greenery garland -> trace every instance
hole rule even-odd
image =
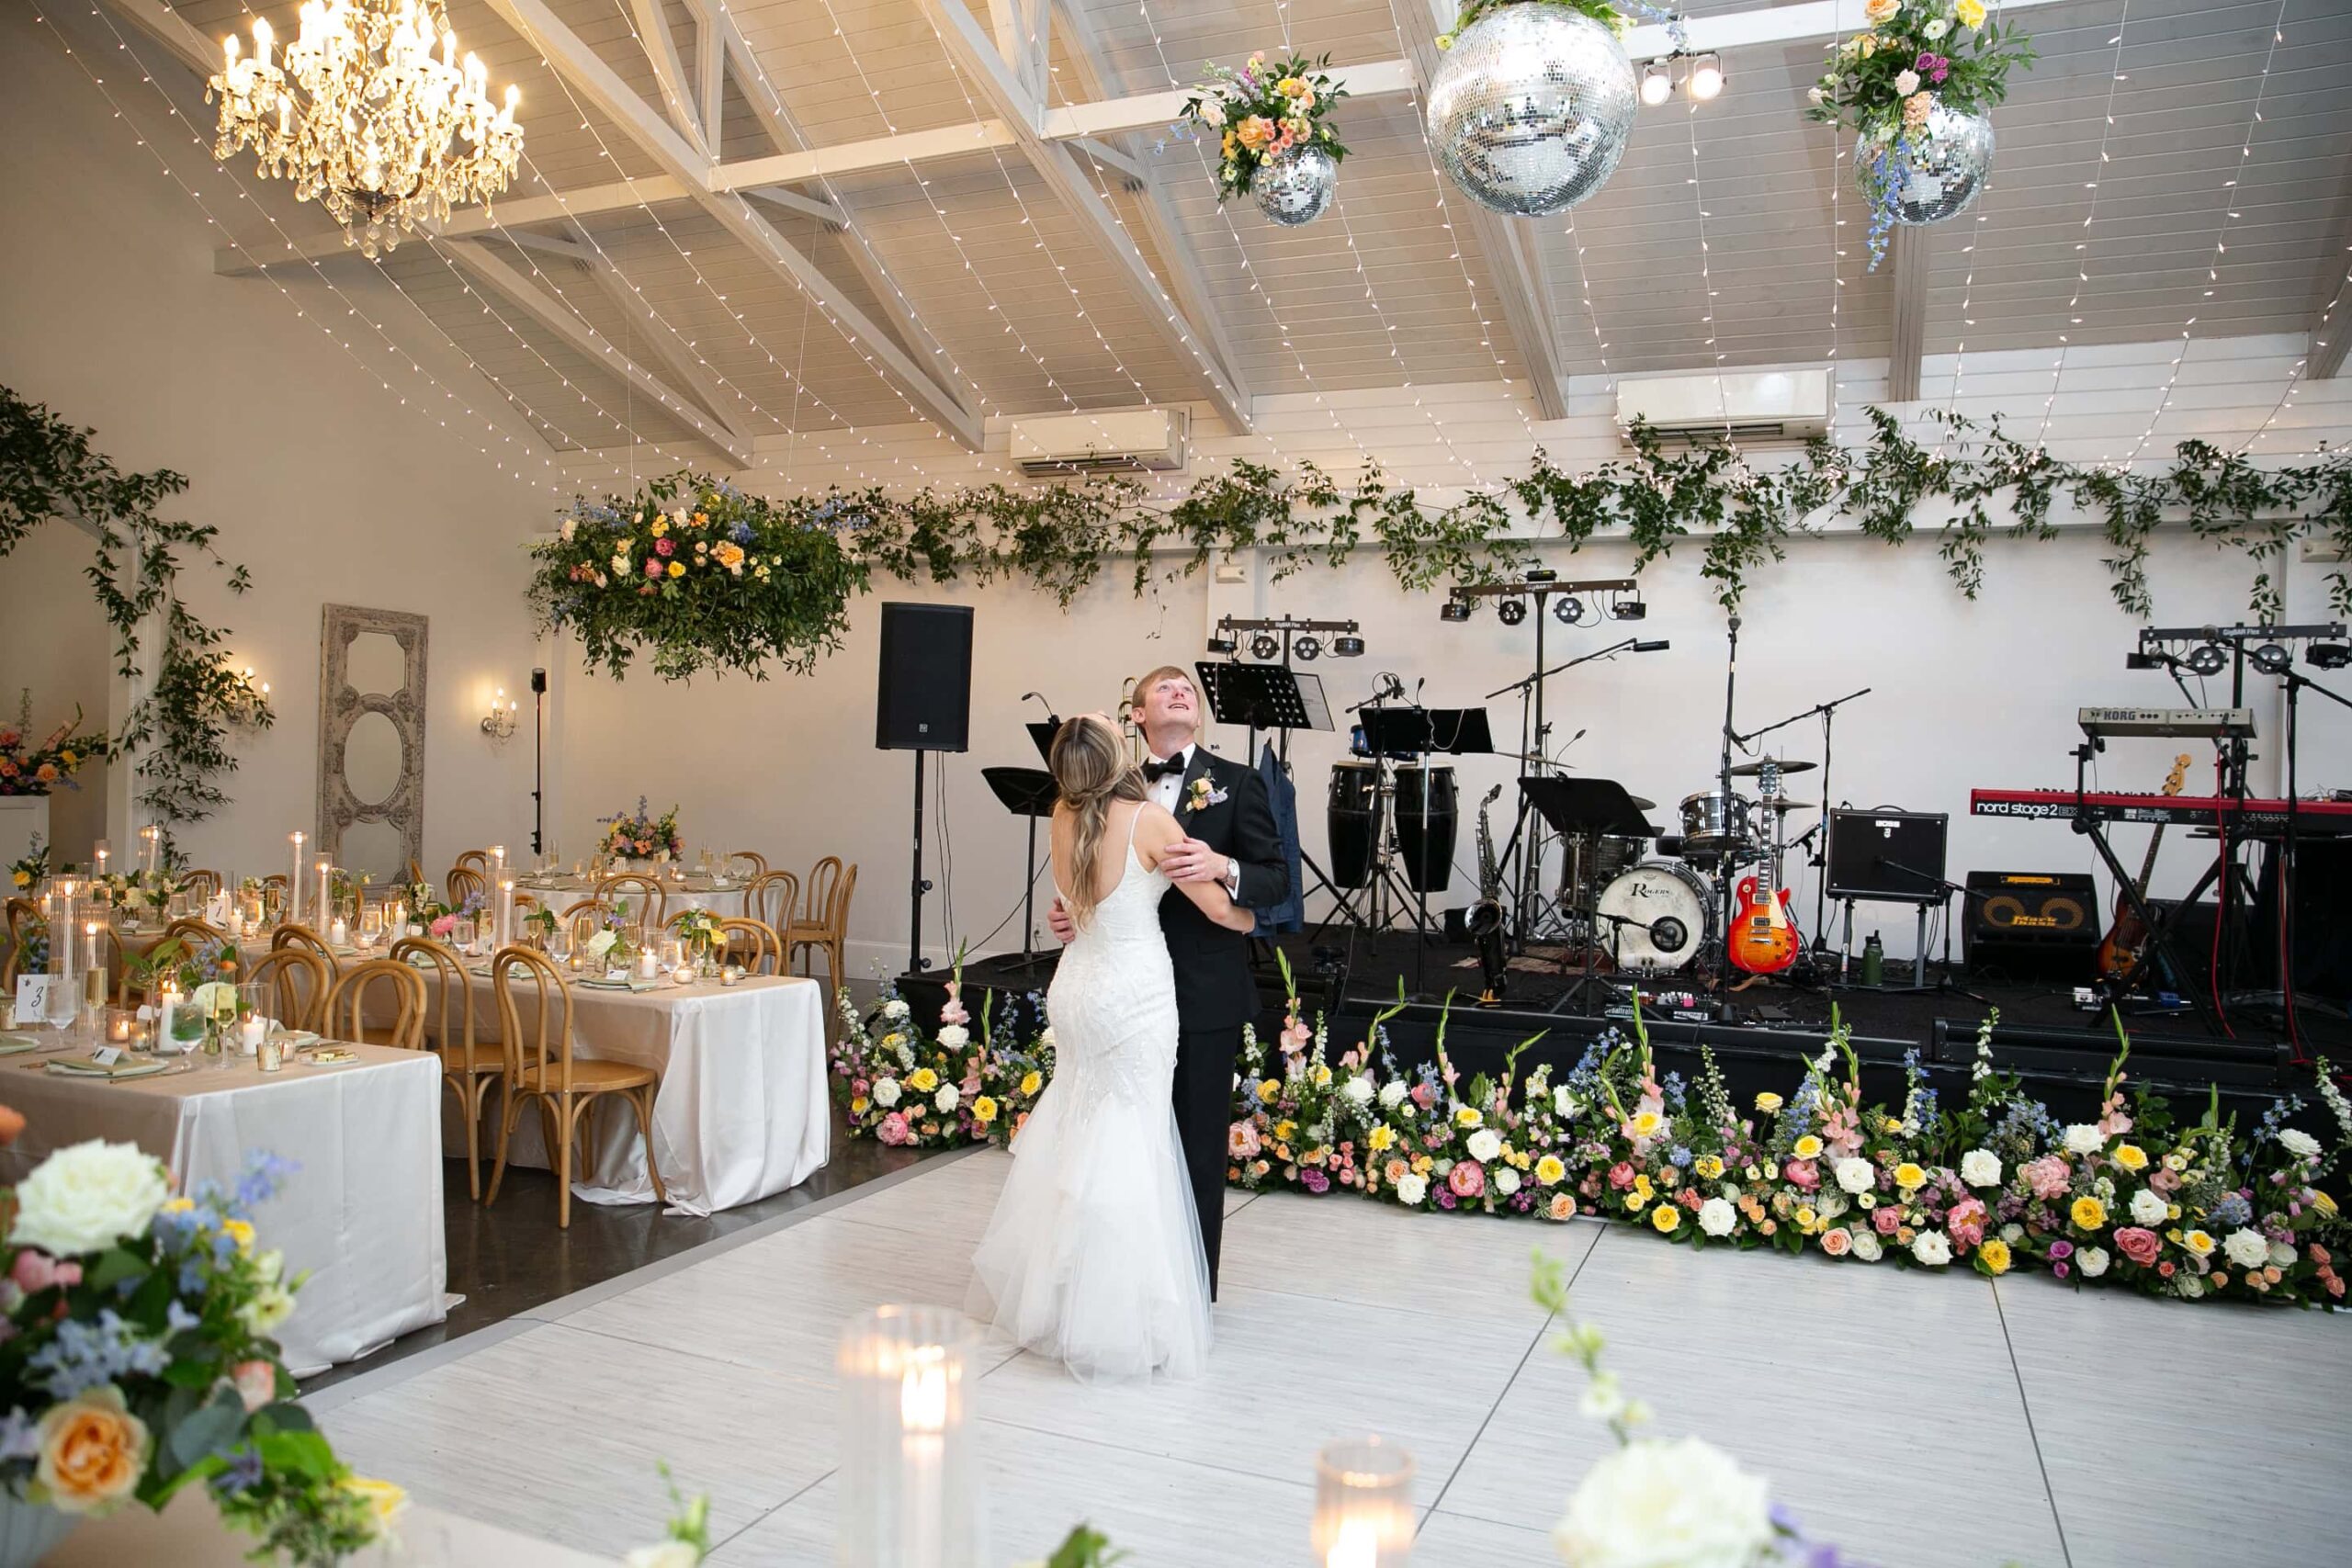
[[[1437,509],[1370,467],[1347,485],[1309,461],[1294,477],[1246,459],[1199,479],[1181,501],[1159,510],[1137,483],[1108,477],[1022,491],[998,483],[894,496],[878,488],[768,502],[707,477],[680,475],[651,482],[638,497],[575,504],[560,537],[533,547],[541,564],[529,591],[545,626],[580,636],[590,661],[619,676],[640,648],[668,679],[722,666],[757,674],[771,657],[801,672],[840,642],[848,599],[877,575],[940,585],[1023,581],[1067,604],[1124,561],[1134,593],[1199,573],[1219,553],[1261,550],[1275,581],[1316,566],[1335,570],[1372,547],[1406,590],[1497,581],[1536,562],[1538,546],[1621,536],[1634,545],[1635,573],[1700,538],[1701,571],[1726,612],[1736,612],[1756,573],[1834,514],[1852,516],[1862,534],[1897,547],[1913,537],[1922,507],[1945,508],[1936,544],[1951,581],[1971,600],[1982,592],[1985,550],[1997,533],[2020,541],[2056,538],[2051,512],[2061,494],[2099,521],[2114,602],[2135,618],[2152,614],[2145,562],[2158,524],[2183,517],[2195,536],[2253,563],[2249,613],[2276,620],[2285,605],[2275,567],[2292,540],[2315,536],[2352,556],[2352,457],[2332,452],[2307,465],[2270,468],[2199,440],[2181,443],[2168,470],[2143,474],[2065,463],[1991,423],[1929,409],[1938,445],[1922,445],[1884,408],[1869,409],[1870,442],[1856,451],[1816,438],[1792,464],[1760,468],[1722,442],[1669,450],[1650,428],[1632,429],[1633,454],[1571,475],[1538,451],[1532,469],[1498,492],[1476,491]],[[714,531],[749,529],[753,570],[730,570],[705,547],[656,582],[641,579],[662,521],[707,547]],[[2352,577],[2340,566],[2326,574],[2334,612],[2352,615]],[[623,547],[632,564],[621,581],[607,557]],[[1534,532],[1519,525],[1505,498],[1516,501]]]
[[[218,780],[239,766],[227,743],[232,723],[267,728],[275,716],[268,704],[231,666],[222,649],[229,628],[211,626],[188,609],[175,589],[184,554],[221,570],[231,592],[243,594],[251,585],[245,567],[228,563],[214,547],[218,528],[157,516],[157,506],[187,488],[187,478],[169,468],[125,475],[90,445],[91,430],[82,429],[0,386],[0,557],[6,557],[36,525],[76,515],[95,532],[98,547],[85,574],[116,636],[117,672],[135,682],[147,660],[153,660],[153,688],[131,706],[111,745],[141,752],[135,770],[139,803],[163,822],[175,824],[204,820],[229,801]],[[159,646],[141,648],[141,623],[161,615]]]

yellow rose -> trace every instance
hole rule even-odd
[[[1311,95],[1311,88],[1306,81],[1294,75],[1281,79],[1276,85],[1275,91],[1284,97],[1293,98]]]
[[[128,1411],[122,1393],[111,1385],[101,1385],[51,1408],[40,1419],[37,1432],[39,1445],[35,1481],[46,1492],[49,1504],[62,1514],[105,1514],[135,1492],[147,1461],[149,1432],[143,1422]]]
[[[1035,1096],[1040,1089],[1043,1081],[1041,1072],[1035,1069],[1032,1069],[1025,1073],[1020,1082],[1019,1092],[1025,1097]]]
[[[972,1116],[976,1122],[984,1126],[992,1122],[998,1115],[999,1106],[995,1099],[982,1094],[975,1099],[970,1108]]]
[[[2094,1231],[2102,1227],[2108,1216],[2103,1202],[2096,1197],[2083,1196],[2075,1200],[2070,1210],[2070,1218],[2076,1226],[2086,1231]]]
[[[1810,1205],[1798,1208],[1793,1217],[1801,1229],[1809,1234],[1815,1228],[1818,1217],[1816,1212]]]
[[[2128,1171],[2137,1172],[2144,1168],[2149,1162],[2147,1154],[2138,1145],[2128,1143],[2119,1144],[2111,1155],[2117,1164]]]
[[[2210,1257],[2217,1246],[2215,1238],[2203,1229],[2193,1229],[2187,1232],[2182,1238],[2181,1245],[2199,1258]]]
[[[650,526],[650,532],[652,536],[657,538],[664,536],[669,529],[667,520],[657,517]]]
[[[2313,1189],[2312,1192],[2312,1201],[2314,1207],[2324,1216],[2332,1218],[2338,1213],[2338,1203],[2325,1190]]]
[[[1724,1162],[1719,1156],[1706,1156],[1699,1158],[1695,1163],[1695,1168],[1699,1176],[1706,1179],[1716,1179],[1723,1176],[1724,1169]]]
[[[1777,1112],[1782,1106],[1784,1102],[1781,1095],[1767,1091],[1758,1095],[1755,1100],[1755,1107],[1758,1111],[1768,1114]]]
[[[1916,1163],[1906,1161],[1897,1165],[1893,1175],[1899,1188],[1906,1190],[1915,1189],[1925,1184],[1927,1178],[1926,1172]]]
[[[1412,1163],[1412,1169],[1417,1174],[1427,1175],[1433,1167],[1433,1158],[1424,1154],[1414,1156]]]
[[[1793,1153],[1797,1158],[1810,1160],[1818,1158],[1823,1152],[1824,1145],[1819,1137],[1809,1134],[1798,1138],[1793,1146]]]
[[[673,559],[668,564],[667,572],[670,577],[675,579],[683,576],[685,571],[684,562]]]
[[[1656,1190],[1647,1174],[1637,1174],[1634,1180],[1633,1190],[1635,1195],[1645,1202],[1654,1196]]]
[[[1672,1234],[1678,1227],[1681,1219],[1681,1211],[1673,1204],[1661,1202],[1651,1210],[1651,1222],[1655,1229],[1663,1234]]]
[[[1986,14],[1983,0],[1957,0],[1954,9],[1955,17],[1965,26],[1972,28],[1981,28]]]
[[[851,1107],[853,1113],[861,1115],[868,1109],[870,1102],[866,1097],[863,1096],[854,1097]]]
[[[919,1093],[930,1094],[937,1089],[939,1082],[938,1075],[933,1068],[925,1066],[918,1068],[908,1076],[907,1083]]]
[[[1262,1103],[1272,1103],[1279,1095],[1279,1086],[1274,1080],[1260,1080],[1257,1089],[1258,1097]]]
[[[1900,0],[1867,0],[1864,9],[1865,17],[1873,25],[1883,24],[1894,17],[1901,9]]]
[[[1901,1119],[1892,1116],[1886,1116],[1882,1119],[1882,1129],[1885,1134],[1893,1134],[1902,1132],[1903,1124]]]
[[[254,1229],[250,1223],[243,1219],[232,1218],[222,1222],[221,1231],[234,1239],[242,1252],[251,1252],[254,1234]]]
[[[1483,1116],[1475,1107],[1464,1106],[1457,1109],[1454,1114],[1454,1122],[1458,1127],[1465,1129],[1475,1129],[1483,1125]]]
[[[1536,1160],[1535,1174],[1538,1183],[1545,1185],[1554,1185],[1563,1179],[1566,1173],[1565,1164],[1555,1156],[1547,1154]]]
[[[1645,1140],[1654,1139],[1661,1135],[1667,1123],[1661,1112],[1652,1110],[1645,1110],[1636,1113],[1631,1122],[1633,1136]]]
[[[1288,1118],[1277,1122],[1272,1130],[1274,1137],[1279,1140],[1286,1141],[1292,1137],[1295,1131],[1295,1122]]]
[[[1384,1152],[1392,1147],[1396,1140],[1395,1130],[1385,1123],[1372,1128],[1367,1139],[1368,1146],[1374,1152]]]
[[[2011,1253],[2007,1244],[1996,1236],[1983,1241],[1978,1249],[1978,1256],[1984,1269],[1989,1273],[1996,1276],[2007,1272],[2012,1265]]]
[[[368,1506],[375,1536],[380,1538],[388,1534],[405,1507],[406,1495],[402,1488],[390,1482],[354,1475],[345,1478],[342,1483],[342,1489],[363,1499]]]
[[[1317,1087],[1328,1087],[1332,1079],[1331,1069],[1326,1065],[1318,1063],[1315,1066],[1311,1076]]]

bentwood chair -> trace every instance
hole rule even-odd
[[[309,952],[322,960],[329,973],[331,980],[340,977],[341,966],[331,946],[311,928],[306,925],[285,923],[275,928],[271,939],[271,949],[275,951],[290,947]]]
[[[752,974],[778,975],[784,971],[784,946],[775,930],[763,920],[726,917],[719,923],[725,952],[730,961],[741,964]]]
[[[766,875],[770,869],[766,859],[756,852],[739,851],[727,853],[722,863],[725,870],[733,874],[741,869],[747,869],[753,877]]]
[[[135,1001],[152,1001],[154,988],[152,979],[141,978],[133,973],[134,961],[150,957],[167,943],[176,942],[185,958],[198,959],[228,948],[232,954],[236,952],[224,932],[202,919],[187,917],[170,922],[155,939],[137,946],[111,923],[107,928],[117,963],[117,1005],[129,1007]],[[236,967],[232,957],[230,967]]]
[[[766,924],[780,933],[787,930],[797,918],[799,886],[798,875],[786,871],[762,873],[746,892],[745,916]]]
[[[5,902],[5,919],[7,951],[5,960],[0,962],[0,987],[10,999],[14,997],[16,978],[28,968],[25,958],[27,943],[37,937],[45,937],[47,926],[37,903],[30,899],[11,896]]]
[[[464,908],[469,897],[487,901],[487,883],[485,874],[460,864],[452,867],[446,879],[447,900],[453,908]]]
[[[844,981],[847,919],[858,868],[830,856],[820,861],[809,874],[805,918],[796,919],[782,934],[789,954],[822,951],[828,966],[828,990],[838,990]]]
[[[209,900],[219,894],[222,886],[222,878],[217,871],[207,869],[195,869],[182,874],[180,880],[182,888],[194,899]]]
[[[568,1229],[576,1148],[593,1148],[594,1120],[600,1100],[610,1096],[623,1100],[636,1114],[656,1200],[666,1204],[666,1191],[651,1143],[651,1114],[660,1077],[653,1068],[619,1061],[575,1058],[572,1048],[572,997],[556,965],[537,951],[513,945],[500,950],[492,961],[505,1055],[504,1100],[497,1154],[486,1203],[495,1203],[506,1167],[514,1128],[526,1100],[539,1108],[548,1152],[557,1169],[560,1228]],[[529,1007],[532,1024],[526,1032],[521,1007]]]
[[[475,996],[463,962],[452,949],[428,938],[403,938],[392,944],[390,960],[431,968],[437,977],[437,1005],[426,1017],[427,1045],[440,1059],[444,1082],[457,1096],[465,1117],[470,1197],[479,1203],[482,1195],[480,1159],[480,1123],[491,1087],[503,1079],[504,1055],[495,1041],[478,1041]]]
[[[312,951],[298,946],[277,947],[254,962],[249,970],[249,979],[270,982],[271,1015],[287,1030],[318,1030],[334,978],[326,962]]]
[[[569,934],[572,952],[582,952],[587,940],[609,919],[617,919],[618,912],[615,907],[598,898],[591,897],[577,901],[565,908],[558,917]]]
[[[607,875],[596,884],[595,897],[617,906],[624,897],[641,895],[644,901],[636,922],[641,930],[655,930],[663,924],[666,907],[666,894],[659,880],[640,874],[624,873]]]
[[[322,1022],[315,1027],[329,1039],[386,1045],[404,1050],[422,1050],[427,999],[424,977],[412,964],[389,959],[377,959],[355,965],[333,983],[326,998]],[[370,1025],[365,1019],[369,990],[389,986],[392,995],[391,1021]]]
[[[491,857],[488,850],[469,850],[461,852],[454,858],[453,869],[468,870],[486,880],[490,874],[491,865]]]

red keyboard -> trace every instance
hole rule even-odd
[[[2249,796],[2242,809],[2233,798],[2098,791],[2081,795],[2079,805],[2101,820],[2217,827],[2226,820],[2235,832],[2280,833],[2287,825],[2287,801]],[[2077,811],[2078,796],[2071,790],[1977,789],[1971,791],[1971,812],[1975,816],[2048,820],[2071,820]],[[2327,835],[2352,833],[2352,801],[2309,799],[2296,803],[2297,832]]]

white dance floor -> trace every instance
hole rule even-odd
[[[2341,1314],[2158,1303],[2025,1278],[2006,1282],[1689,1248],[1595,1224],[1409,1215],[1353,1199],[1230,1195],[1212,1372],[1193,1383],[1094,1393],[1029,1355],[993,1356],[976,1401],[990,1479],[992,1562],[1041,1556],[1076,1520],[1088,1519],[1146,1566],[1306,1564],[1314,1452],[1326,1438],[1375,1428],[1419,1459],[1417,1568],[1531,1568],[1555,1561],[1544,1532],[1607,1435],[1576,1413],[1582,1373],[1548,1347],[1545,1316],[1526,1299],[1529,1249],[1541,1245],[1570,1260],[1578,1311],[1609,1333],[1610,1362],[1669,1434],[1702,1433],[1765,1474],[1813,1533],[1885,1568],[2228,1562],[2241,1568],[2352,1561],[2352,1492],[2339,1484],[2352,1400],[2352,1325]],[[961,1303],[971,1235],[993,1205],[1008,1159],[993,1151],[944,1159],[324,1392],[321,1419],[355,1468],[400,1481],[434,1506],[610,1555],[659,1538],[667,1506],[655,1461],[713,1496],[714,1563],[830,1566],[834,1461],[831,1352],[842,1322],[883,1301]]]

